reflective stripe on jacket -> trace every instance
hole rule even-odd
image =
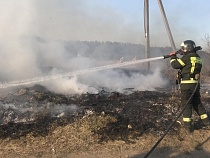
[[[189,53],[185,53],[182,58],[179,58],[175,56],[172,56],[170,61],[171,65],[174,69],[180,69],[181,71],[181,84],[190,83],[198,83],[197,78],[195,78],[196,73],[197,74],[200,74],[202,66],[202,61],[198,54],[195,52],[187,52]]]

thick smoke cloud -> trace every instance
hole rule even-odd
[[[22,1],[10,0],[6,1],[0,0],[1,4],[0,9],[0,28],[1,26],[0,35],[0,81],[3,82],[18,81],[24,79],[28,79],[40,76],[52,75],[95,67],[95,63],[94,59],[82,56],[77,56],[77,57],[66,51],[64,43],[60,41],[79,40],[91,41],[96,40],[106,41],[106,39],[111,39],[114,41],[121,41],[126,40],[135,43],[138,41],[132,37],[136,34],[137,29],[135,27],[131,29],[129,25],[123,25],[123,18],[117,14],[114,10],[105,10],[109,14],[103,18],[101,18],[102,11],[101,8],[95,8],[95,12],[99,15],[91,15],[93,12],[88,11],[86,1],[84,0],[77,1],[77,0],[70,1],[66,0],[53,1],[49,0],[20,0]],[[160,86],[164,86],[166,82],[161,77],[159,68],[152,74],[145,76],[141,74],[132,74],[128,76],[117,71],[111,70],[104,71],[58,79],[39,83],[46,86],[51,90],[56,92],[68,94],[69,93],[82,93],[88,90],[89,86],[104,86],[114,90],[121,90],[124,88],[133,87],[138,90],[152,90],[156,87]],[[155,84],[152,84],[154,78],[156,79]],[[79,55],[85,52],[78,52]]]

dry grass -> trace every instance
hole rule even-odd
[[[1,156],[8,157],[15,155],[25,157],[33,155],[39,157],[45,155],[49,155],[53,154],[58,155],[64,155],[76,151],[84,151],[89,150],[90,147],[97,143],[99,137],[92,131],[96,131],[106,126],[106,124],[115,121],[115,119],[108,115],[102,115],[100,116],[92,115],[83,118],[73,123],[62,126],[52,125],[50,130],[47,136],[35,136],[31,133],[27,134],[27,136],[16,139],[9,138],[0,140],[0,145],[1,147],[0,152]]]

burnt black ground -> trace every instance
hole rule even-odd
[[[11,157],[18,153],[21,156],[47,157],[53,155],[59,157],[68,157],[69,154],[74,153],[88,152],[92,147],[97,151],[102,150],[101,147],[105,145],[108,149],[110,147],[109,142],[123,142],[127,149],[131,146],[136,149],[136,144],[143,141],[147,151],[157,140],[157,138],[164,134],[166,130],[179,113],[181,109],[179,92],[168,89],[161,89],[154,91],[136,91],[132,89],[127,89],[125,93],[103,91],[98,94],[88,94],[69,96],[51,92],[38,84],[32,87],[17,89],[1,99],[1,103],[0,116],[1,120],[0,131],[1,148],[0,153],[6,157]],[[182,141],[178,139],[178,132],[180,128],[180,124],[176,123],[166,136],[169,137],[175,137],[178,144]],[[199,133],[199,139],[202,134],[198,132],[203,126],[198,117],[194,114],[195,126],[195,132]],[[209,111],[209,96],[205,94],[202,98],[204,103]],[[199,141],[198,145],[203,142]],[[56,155],[53,151],[56,150]]]

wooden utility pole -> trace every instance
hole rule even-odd
[[[149,37],[150,39],[149,32],[149,0],[144,0],[144,21],[145,37],[145,43],[146,41],[145,50],[145,58],[150,58],[150,41]],[[147,64],[148,72],[150,69],[150,62],[147,62],[148,66]]]
[[[158,0],[159,5],[162,16],[166,29],[168,35],[171,45],[173,52],[177,51],[176,50],[175,44],[173,38],[169,25],[167,19],[164,9],[162,2],[162,0]]]
[[[149,23],[149,0],[144,0],[144,21],[145,37],[145,58],[150,58],[150,44]],[[176,49],[175,44],[173,38],[169,25],[167,19],[164,9],[163,5],[161,0],[158,0],[159,6],[162,16],[166,29],[171,45],[172,49],[175,53]],[[150,69],[150,62],[148,62],[148,63],[147,67],[149,72]]]

